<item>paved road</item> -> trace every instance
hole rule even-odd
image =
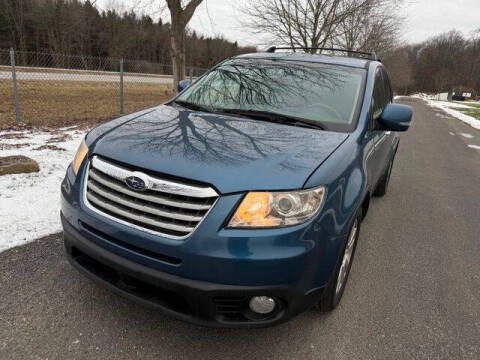
[[[388,194],[383,198],[374,200],[362,228],[356,256],[348,286],[339,308],[332,314],[322,315],[312,310],[287,323],[274,328],[251,331],[206,329],[179,322],[133,304],[95,285],[72,269],[63,257],[60,235],[53,235],[26,246],[0,253],[0,359],[217,359],[373,359],[480,359],[480,151],[466,145],[480,145],[480,133],[458,121],[442,117],[442,112],[428,108],[419,100],[403,100],[414,106],[415,122],[410,132],[403,135]],[[461,133],[475,136],[470,139]]]
[[[39,80],[62,81],[94,82],[119,82],[120,78],[119,73],[110,74],[102,73],[97,74],[91,73],[84,74],[77,72],[73,73],[65,72],[27,72],[17,71],[16,74],[18,80]],[[146,83],[161,84],[173,84],[173,79],[169,77],[151,76],[146,76],[124,75],[124,82]],[[11,79],[12,76],[11,72],[6,72],[0,71],[0,79]]]

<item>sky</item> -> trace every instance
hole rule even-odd
[[[474,30],[480,28],[480,0],[405,0],[404,8],[400,11],[405,20],[403,26],[403,37],[405,41],[411,43],[420,42],[434,35],[454,29],[461,31],[467,36]],[[238,41],[240,45],[264,45],[262,39],[249,33],[240,23],[241,16],[240,7],[245,0],[204,0],[196,12],[190,23],[190,28],[201,34],[208,35],[222,35],[229,40]],[[118,8],[122,0],[98,0],[97,3],[102,7],[114,6]],[[125,6],[136,3],[141,0],[124,0]],[[162,2],[162,0],[143,0],[146,1],[155,1]]]

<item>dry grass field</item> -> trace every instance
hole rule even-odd
[[[459,107],[452,107],[452,109],[456,110],[465,114],[469,116],[471,116],[478,120],[480,120],[480,103],[468,102],[463,103],[463,104],[468,106],[471,108]]]
[[[28,125],[53,128],[82,124],[90,125],[111,119],[120,115],[119,94],[119,84],[113,83],[41,80],[19,80],[18,85],[22,117],[22,121]],[[124,83],[124,113],[129,113],[164,102],[173,96],[173,89],[171,85],[164,84]],[[10,126],[15,124],[15,118],[11,80],[0,80],[0,129]]]
[[[465,109],[467,108],[451,108],[453,109],[461,112],[469,116],[471,116],[478,120],[480,120],[480,108],[476,107],[478,108]]]

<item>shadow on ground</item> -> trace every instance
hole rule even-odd
[[[174,358],[255,358],[260,355],[265,358],[280,358],[285,351],[308,355],[314,348],[304,344],[301,332],[312,333],[317,322],[328,321],[328,317],[312,310],[288,323],[272,329],[248,330],[232,330],[203,328],[178,321],[137,305],[116,295],[85,278],[70,265],[64,256],[61,234],[56,234],[19,248],[12,249],[0,254],[0,294],[2,300],[0,306],[0,359],[100,358],[128,359],[138,357],[143,359]],[[298,327],[302,328],[295,341],[292,337]],[[297,345],[302,348],[293,349]]]

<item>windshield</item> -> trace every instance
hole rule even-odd
[[[303,63],[283,61],[237,59],[223,64],[213,70],[195,83],[177,98],[177,101],[193,104],[199,107],[213,111],[253,111],[273,113],[317,122],[325,128],[335,130],[350,130],[354,128],[359,99],[363,89],[363,85],[366,71],[361,69],[312,63]]]

